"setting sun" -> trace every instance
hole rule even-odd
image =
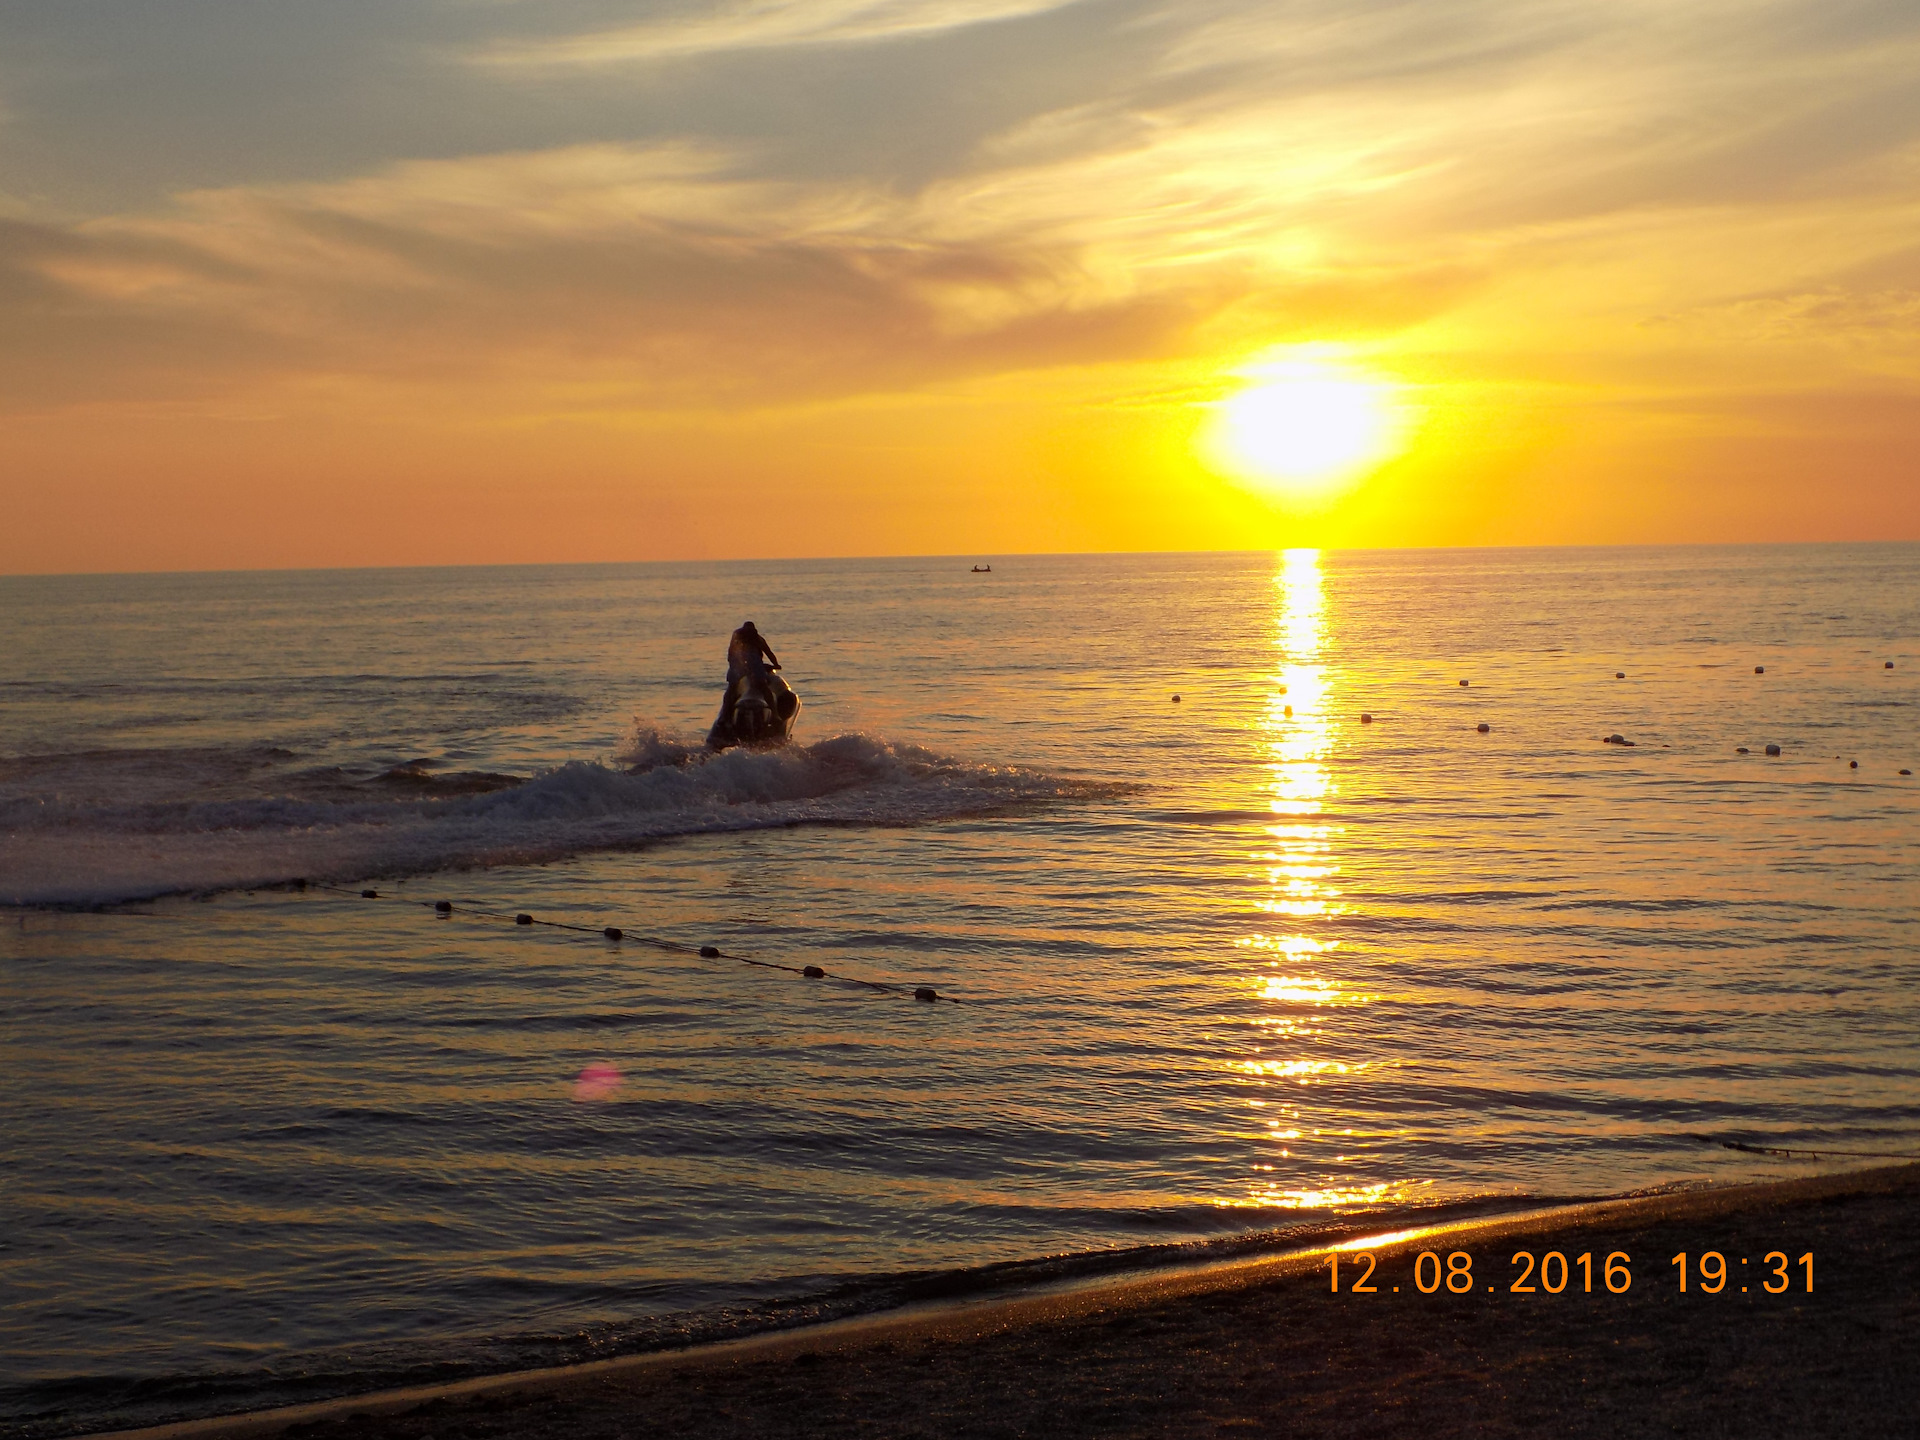
[[[1267,492],[1298,499],[1322,496],[1362,477],[1367,470],[1390,457],[1402,446],[1403,415],[1390,385],[1328,360],[1311,356],[1263,365],[1247,371],[1248,386],[1216,405],[1202,438],[1203,449],[1218,468]]]

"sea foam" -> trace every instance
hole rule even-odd
[[[297,878],[341,880],[454,868],[542,862],[687,835],[807,824],[904,825],[1049,801],[1094,797],[1113,788],[1015,767],[973,763],[856,732],[776,750],[711,752],[637,724],[610,763],[576,759],[517,783],[505,776],[433,776],[398,770],[362,777],[290,767],[288,752],[106,752],[13,760],[0,778],[0,904],[90,905],[282,883]]]

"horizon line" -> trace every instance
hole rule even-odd
[[[432,564],[302,565],[74,571],[0,570],[0,581],[185,576],[380,573],[393,572],[719,565],[897,560],[994,561],[998,560],[1121,557],[1276,555],[1297,551],[1351,555],[1485,552],[1788,549],[1899,546],[1920,546],[1920,539],[1890,539],[1614,542],[1456,545],[1289,546],[1218,549],[948,552],[876,552],[837,554],[774,554],[674,559],[482,561]]]

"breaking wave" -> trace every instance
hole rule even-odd
[[[705,750],[637,726],[608,764],[578,759],[528,778],[477,771],[436,774],[433,761],[416,761],[364,776],[332,767],[301,769],[287,750],[109,751],[0,760],[0,905],[99,905],[183,893],[272,885],[297,878],[335,880],[558,860],[589,851],[629,848],[672,837],[809,824],[893,826],[1117,793],[1112,784],[1071,780],[1028,769],[977,764],[858,733],[767,752]]]

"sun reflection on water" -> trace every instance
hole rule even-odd
[[[1257,1084],[1291,1091],[1360,1075],[1369,1064],[1327,1056],[1322,1018],[1330,1007],[1363,1005],[1374,999],[1315,969],[1332,961],[1339,941],[1323,932],[1326,922],[1346,911],[1338,886],[1340,867],[1336,847],[1343,828],[1326,818],[1337,789],[1328,763],[1334,740],[1333,704],[1339,684],[1327,657],[1326,616],[1319,551],[1285,551],[1276,580],[1275,667],[1260,723],[1268,779],[1266,845],[1253,857],[1266,888],[1256,907],[1279,924],[1279,933],[1253,933],[1237,943],[1265,959],[1249,982],[1263,1009],[1259,1021],[1270,1057],[1246,1061],[1238,1068]],[[1255,1166],[1270,1177],[1257,1181],[1247,1204],[1301,1208],[1337,1208],[1388,1201],[1400,1188],[1390,1182],[1344,1185],[1324,1167],[1346,1155],[1300,1157],[1312,1170],[1304,1175],[1298,1164]],[[1295,1161],[1291,1144],[1305,1138],[1299,1107],[1288,1099],[1254,1100],[1257,1109],[1272,1105],[1282,1113],[1265,1123],[1263,1138],[1271,1160]],[[1339,1143],[1353,1133],[1314,1131],[1310,1137]]]

